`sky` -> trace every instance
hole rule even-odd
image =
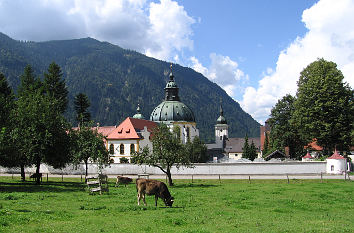
[[[17,40],[44,41],[91,37],[103,41],[107,41],[125,48],[134,50],[155,58],[192,68],[223,88],[248,113],[262,125],[269,116],[271,108],[286,94],[295,95],[300,72],[309,64],[320,57],[337,63],[339,69],[343,72],[346,81],[353,89],[354,85],[354,0],[197,0],[32,0],[0,0],[0,31]]]

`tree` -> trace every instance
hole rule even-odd
[[[10,140],[13,146],[14,150],[11,150],[14,156],[13,156],[11,161],[13,166],[19,166],[21,170],[21,177],[22,181],[25,181],[25,172],[24,167],[28,165],[32,165],[32,164],[27,154],[22,153],[20,149],[23,145],[21,141],[21,136],[17,134],[22,131],[21,130],[22,125],[19,125],[19,121],[21,121],[21,118],[24,117],[18,110],[20,101],[23,101],[31,97],[29,96],[35,92],[42,92],[42,84],[39,78],[35,78],[34,72],[31,66],[27,65],[24,69],[24,73],[20,77],[20,84],[18,88],[17,97],[16,103],[13,110],[11,114],[11,120],[13,127],[10,134]],[[24,125],[26,122],[20,122]]]
[[[282,99],[278,101],[276,105],[272,108],[269,121],[269,124],[271,128],[270,134],[272,145],[272,150],[277,150],[284,151],[284,147],[289,147],[290,157],[299,159],[303,154],[303,147],[305,143],[302,141],[298,131],[298,127],[296,127],[292,120],[294,111],[295,110],[294,103],[296,99],[290,95],[285,95]]]
[[[248,155],[249,153],[249,159],[253,161],[256,157],[257,159],[258,154],[257,156],[257,149],[253,141],[252,140],[251,146],[250,144]]]
[[[247,158],[248,160],[249,156],[249,153],[248,155],[249,151],[249,145],[248,140],[248,136],[247,133],[244,139],[245,142],[244,143],[242,150],[243,150],[242,154],[242,158]]]
[[[248,135],[246,135],[244,140],[245,140],[243,148],[242,158],[244,158],[249,159],[253,161],[257,156],[257,148],[256,148],[254,143],[253,140],[250,146],[248,140]]]
[[[11,138],[18,154],[17,162],[21,169],[21,175],[24,180],[24,166],[29,165],[36,165],[36,174],[40,173],[40,164],[43,162],[57,168],[63,167],[70,160],[68,147],[69,141],[67,132],[69,128],[68,124],[59,108],[60,102],[55,96],[46,94],[43,84],[40,80],[33,75],[33,71],[30,66],[26,66],[24,73],[21,77],[21,82],[14,110],[12,114],[13,126],[11,133]],[[40,178],[38,174],[36,183],[40,184]]]
[[[72,149],[71,153],[73,156],[73,163],[78,164],[84,161],[85,165],[85,175],[88,176],[88,161],[97,162],[101,165],[109,163],[109,155],[104,143],[105,139],[103,135],[99,133],[95,127],[90,127],[87,125],[83,125],[77,130],[75,130],[70,133],[72,142],[71,145],[71,149]]]
[[[78,121],[79,125],[79,126],[84,124],[90,122],[91,118],[91,115],[88,109],[90,107],[90,103],[87,96],[85,94],[81,93],[79,93],[79,94],[75,96],[74,105],[75,105],[76,115],[76,120]]]
[[[12,90],[9,86],[5,77],[1,72],[0,75],[0,131],[0,165],[3,166],[10,167],[14,165],[16,166],[16,162],[14,154],[13,155],[14,150],[13,145],[11,142],[10,133],[12,125],[11,122],[11,113],[14,107],[14,96]]]
[[[0,128],[4,127],[8,127],[9,123],[10,114],[14,104],[14,95],[12,90],[9,86],[7,82],[6,78],[1,72],[0,74],[0,107],[1,105],[0,112]]]
[[[44,87],[46,94],[51,96],[57,100],[58,102],[58,107],[61,113],[63,113],[66,111],[68,102],[68,98],[67,97],[68,93],[67,89],[65,85],[65,81],[62,78],[63,75],[60,67],[54,62],[52,62],[49,66],[47,72],[49,72],[44,74]]]
[[[152,141],[153,148],[152,152],[148,147],[144,147],[142,151],[135,154],[132,161],[135,163],[140,165],[144,163],[151,166],[157,167],[163,172],[167,175],[169,184],[171,186],[173,186],[171,171],[172,166],[176,166],[178,170],[179,166],[185,166],[190,167],[191,165],[189,156],[179,138],[177,138],[170,131],[168,127],[164,124],[161,124],[153,130],[153,134]]]
[[[340,150],[348,150],[352,140],[351,135],[353,131],[354,123],[354,103],[353,99],[354,93],[348,84],[343,82],[344,77],[341,71],[337,69],[337,65],[333,62],[330,62],[323,59],[319,59],[308,65],[301,73],[298,83],[298,89],[296,95],[297,99],[294,103],[295,108],[293,120],[300,132],[301,137],[308,142],[316,138],[319,145],[323,147],[328,154],[336,148]]]
[[[207,148],[205,144],[200,140],[198,136],[195,136],[192,142],[187,142],[186,146],[185,144],[186,150],[186,151],[188,154],[191,162],[194,163],[203,163],[207,162],[209,158],[207,154]]]
[[[265,137],[262,153],[263,157],[266,157],[270,152],[270,146],[268,133],[266,131],[265,136]]]
[[[36,90],[40,88],[42,88],[42,83],[39,78],[36,78],[34,74],[34,72],[31,66],[29,65],[28,65],[24,68],[24,72],[20,77],[20,84],[18,88],[18,96],[24,95],[26,92],[30,92]]]

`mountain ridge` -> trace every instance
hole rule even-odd
[[[113,125],[117,124],[127,117],[135,114],[138,102],[142,113],[148,120],[152,111],[164,98],[164,88],[168,79],[170,63],[146,56],[135,51],[125,49],[107,42],[102,42],[90,37],[79,39],[44,41],[46,42],[17,41],[0,32],[0,70],[7,78],[11,86],[15,89],[19,83],[19,78],[28,63],[32,66],[36,74],[42,77],[51,62],[56,62],[62,69],[68,90],[70,103],[66,115],[69,120],[74,123],[73,97],[80,92],[87,94],[91,103],[90,111],[93,119],[103,125]],[[238,103],[234,100],[220,87],[199,73],[190,68],[174,64],[173,71],[176,82],[180,90],[179,94],[182,102],[186,104],[193,110],[202,139],[208,142],[214,141],[214,126],[219,115],[220,98],[223,105],[224,113],[229,125],[229,137],[243,137],[247,134],[251,137],[259,136],[259,124],[247,113],[243,111]]]

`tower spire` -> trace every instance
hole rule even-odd
[[[166,83],[165,92],[165,100],[168,101],[179,101],[178,90],[179,89],[176,83],[175,84],[174,77],[172,67],[172,62],[170,65],[170,78],[167,84]]]

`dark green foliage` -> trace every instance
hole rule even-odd
[[[0,122],[0,128],[7,127],[9,126],[9,121],[10,113],[13,107],[14,101],[14,96],[12,90],[9,86],[5,76],[1,73],[0,74]]]
[[[268,133],[265,133],[265,137],[262,153],[263,157],[265,157],[272,152],[271,151],[269,140],[269,136]]]
[[[186,146],[185,144],[186,150],[186,152],[189,154],[190,160],[193,163],[203,163],[207,162],[209,158],[207,154],[207,148],[205,144],[201,141],[199,137],[195,136],[192,142],[187,142]]]
[[[25,164],[33,164],[37,166],[37,173],[39,173],[39,166],[42,161],[55,167],[62,167],[69,161],[67,148],[68,142],[66,131],[68,128],[62,115],[57,111],[56,100],[44,95],[40,91],[36,91],[25,96],[21,96],[16,102],[16,116],[15,121],[16,125],[13,131],[13,139],[17,142],[17,148]]]
[[[249,144],[248,139],[248,135],[246,135],[245,138],[245,142],[243,147],[242,158],[245,158],[253,161],[257,156],[257,150],[255,145],[253,141],[252,140],[251,145]]]
[[[147,164],[151,166],[157,167],[168,176],[169,186],[173,186],[171,174],[171,167],[175,165],[178,169],[181,166],[191,166],[190,158],[188,153],[186,153],[185,146],[181,143],[180,139],[175,137],[175,136],[165,124],[161,124],[154,128],[153,132],[152,143],[153,147],[151,152],[148,147],[143,148],[142,152],[137,152],[133,157],[132,162],[136,164]]]
[[[87,124],[82,126],[77,130],[70,131],[71,143],[71,152],[74,164],[78,164],[84,161],[86,166],[86,177],[88,173],[88,162],[89,158],[92,162],[98,162],[101,166],[108,164],[109,155],[104,143],[104,137],[102,134],[98,133],[96,127],[89,127]]]
[[[352,136],[354,128],[354,93],[348,84],[343,82],[343,76],[341,71],[337,69],[337,64],[327,61],[323,59],[319,59],[309,65],[302,71],[298,83],[297,98],[294,103],[295,109],[293,118],[296,126],[300,131],[301,136],[308,142],[315,138],[320,146],[324,147],[327,153],[336,148],[342,151],[348,149],[352,142]]]
[[[25,69],[24,67],[24,72],[20,77],[20,84],[18,88],[18,96],[23,96],[38,89],[43,88],[40,79],[35,77],[34,72],[31,66],[30,65],[26,65]]]
[[[68,93],[67,89],[65,85],[65,81],[62,78],[63,75],[61,69],[56,63],[52,62],[49,66],[47,73],[44,74],[44,87],[46,94],[50,95],[50,96],[58,101],[58,107],[60,112],[63,113],[66,111],[68,102]]]
[[[127,158],[123,157],[121,158],[120,159],[120,163],[129,163],[129,160]]]
[[[79,125],[83,125],[86,123],[90,122],[91,118],[91,115],[88,109],[90,107],[90,103],[87,96],[85,94],[81,93],[79,93],[79,94],[75,96],[74,105],[76,113],[76,119],[79,124]]]
[[[91,111],[92,119],[102,125],[116,125],[127,117],[135,114],[135,108],[139,102],[143,115],[148,119],[152,111],[163,99],[165,86],[169,69],[169,63],[153,59],[133,51],[123,49],[105,42],[100,42],[90,38],[75,40],[43,42],[39,43],[31,42],[26,43],[15,41],[0,33],[0,72],[4,73],[8,78],[10,86],[16,88],[19,83],[18,77],[26,64],[32,64],[35,74],[43,74],[47,69],[51,61],[54,61],[60,66],[69,92],[69,105],[66,115],[71,122],[75,122],[76,116],[73,104],[73,100],[76,93],[86,93],[91,103]],[[225,117],[229,124],[230,137],[240,137],[247,134],[253,137],[259,135],[259,124],[248,114],[243,111],[237,102],[228,96],[224,90],[200,74],[191,69],[175,65],[173,70],[176,82],[180,89],[181,100],[191,108],[195,114],[201,138],[204,142],[211,142],[215,140],[214,131],[214,126],[219,113],[218,107],[221,97],[223,104]]]
[[[285,95],[282,99],[278,101],[276,105],[272,108],[269,121],[269,124],[271,128],[270,134],[271,140],[270,139],[271,145],[268,140],[267,144],[272,148],[270,152],[277,150],[284,151],[284,147],[289,147],[289,153],[291,158],[300,159],[304,154],[303,148],[306,143],[305,141],[301,140],[298,127],[297,128],[292,120],[295,109],[294,103],[296,99],[290,95]]]
[[[46,163],[56,168],[64,167],[69,161],[69,139],[67,131],[70,128],[59,107],[61,101],[50,94],[46,94],[43,84],[40,80],[34,77],[31,66],[26,66],[24,73],[21,77],[21,81],[15,107],[12,113],[12,126],[10,136],[14,147],[13,152],[13,161],[16,161],[16,166],[20,166],[22,170],[25,165],[36,165],[36,173],[39,173],[40,163]],[[38,175],[37,184],[41,183]]]

